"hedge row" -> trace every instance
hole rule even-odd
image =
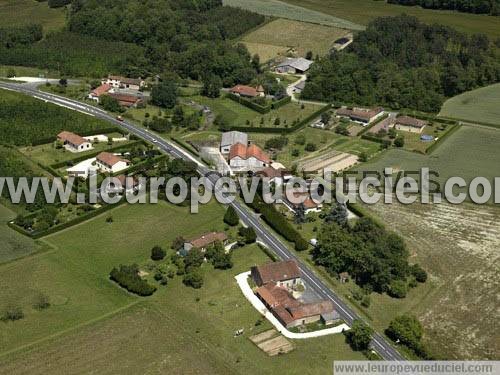
[[[472,124],[476,124],[494,128],[500,128],[500,124],[491,123],[487,122],[479,121],[474,120],[474,121],[469,120],[460,118],[454,118],[454,119],[447,117],[443,117],[441,118],[437,118],[442,121],[440,122],[449,121],[453,121],[455,124],[458,121],[464,122]]]
[[[126,289],[130,292],[136,294],[140,296],[149,296],[153,294],[156,290],[155,286],[151,285],[145,280],[144,280],[138,275],[139,269],[137,265],[128,266],[120,265],[120,268],[114,268],[110,273],[110,279],[116,282],[122,287]]]
[[[151,159],[147,159],[124,170],[115,173],[111,176],[116,176],[124,174],[131,174],[129,173],[135,172],[139,170],[143,167],[146,166],[150,166],[155,164],[169,157],[165,154],[161,154]]]
[[[460,125],[455,125],[443,135],[435,142],[428,147],[425,151],[425,154],[430,154],[436,150],[436,148],[440,146],[446,138],[447,138],[457,131],[460,127]]]
[[[101,153],[103,151],[96,151],[91,153],[79,156],[73,159],[68,160],[59,162],[51,165],[52,168],[56,169],[64,167],[68,165],[68,162],[77,163],[94,157]],[[129,148],[136,145],[141,144],[146,145],[145,141],[140,140],[139,141],[135,141],[131,143],[118,145],[105,150],[107,152],[111,152],[120,150],[125,148]]]
[[[439,118],[435,116],[430,115],[421,113],[417,113],[401,111],[400,113],[399,111],[399,116],[404,115],[416,118],[422,120],[423,120],[442,123],[452,125],[456,125],[458,121],[454,120],[442,118]]]
[[[289,96],[285,96],[285,97],[279,100],[272,102],[271,106],[272,107],[270,108],[275,110],[289,103],[290,103],[292,98]]]
[[[390,140],[379,138],[375,136],[366,134],[365,134],[361,136],[361,138],[366,140],[382,144],[382,145],[386,145],[389,146],[393,143]]]
[[[8,222],[9,227],[13,229],[22,234],[32,238],[33,239],[38,239],[57,232],[88,220],[123,204],[127,201],[123,199],[116,204],[110,205],[106,205],[99,209],[92,211],[85,215],[83,215],[72,220],[52,227],[42,232],[29,232],[23,228],[19,227],[14,223]],[[33,214],[28,215],[25,217],[37,216],[34,212]]]
[[[250,100],[234,94],[232,93],[227,93],[227,97],[232,100],[253,110],[258,112],[262,114],[266,114],[270,112],[272,108],[271,109],[271,105],[263,106],[256,103]]]
[[[362,136],[363,135],[370,129],[382,121],[388,118],[390,114],[386,114],[384,115],[375,121],[373,123],[366,126],[358,133],[358,136]]]
[[[180,139],[176,137],[172,137],[171,139],[177,144],[188,151],[196,156],[199,156],[199,153],[194,147]]]
[[[264,133],[281,134],[285,134],[292,133],[300,129],[308,124],[323,113],[330,109],[332,105],[328,104],[323,107],[310,115],[293,126],[288,128],[279,128],[247,126],[232,126],[229,130],[233,131],[237,131],[253,133]]]

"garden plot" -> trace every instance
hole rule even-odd
[[[338,172],[345,169],[349,168],[354,165],[358,162],[358,156],[338,151],[332,151],[327,153],[302,162],[299,166],[299,169],[307,173],[319,173],[323,171],[325,172],[329,171],[334,172]]]

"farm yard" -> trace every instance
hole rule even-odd
[[[225,271],[215,270],[207,264],[201,267],[205,282],[200,290],[185,287],[178,276],[171,279],[166,287],[161,286],[153,296],[141,299],[125,292],[108,280],[108,273],[115,265],[136,262],[145,266],[152,246],[157,244],[168,250],[168,256],[174,252],[169,249],[173,239],[180,234],[190,237],[204,231],[223,228],[222,218],[224,211],[220,205],[212,203],[202,207],[200,214],[190,215],[186,208],[161,203],[157,205],[122,206],[110,212],[114,219],[113,223],[106,223],[105,215],[44,239],[55,248],[48,252],[0,266],[2,284],[8,286],[0,291],[0,301],[12,302],[15,295],[23,295],[21,302],[26,318],[5,325],[0,346],[0,372],[13,374],[25,372],[44,373],[63,367],[69,371],[86,372],[90,369],[110,369],[111,362],[113,372],[163,372],[176,367],[181,373],[216,372],[246,373],[250,372],[275,373],[286,364],[293,363],[294,373],[309,373],[311,368],[329,371],[333,359],[363,359],[362,355],[351,351],[342,334],[305,341],[292,342],[297,349],[287,355],[270,358],[250,341],[249,337],[272,328],[269,322],[260,320],[260,316],[246,300],[234,280],[235,275],[247,270],[253,265],[269,262],[267,257],[255,244],[235,250],[233,256],[234,268]],[[42,312],[31,308],[34,299],[40,293],[48,295],[52,305]],[[83,238],[92,232],[92,245],[87,241],[77,242],[74,238]],[[242,336],[234,338],[233,333],[239,329],[245,329]],[[56,356],[52,361],[42,360],[48,356]],[[32,282],[33,278],[37,280],[35,288]],[[193,350],[198,354],[192,359]],[[181,234],[177,228],[185,228]],[[219,292],[224,285],[224,293]]]
[[[481,122],[492,124],[500,127],[500,83],[467,92],[447,100],[444,104],[438,116],[454,118],[472,123]]]
[[[347,29],[356,30],[361,30],[365,28],[361,25],[357,24],[335,16],[311,9],[304,8],[300,1],[296,5],[285,3],[287,2],[276,0],[254,0],[250,1],[244,0],[223,0],[223,4],[227,6],[243,8],[263,15],[289,19],[300,21],[307,22]]]
[[[472,34],[480,32],[486,34],[492,39],[500,37],[500,19],[486,15],[481,15],[443,10],[424,9],[416,6],[404,6],[393,4],[389,4],[385,1],[360,0],[283,0],[287,5],[292,6],[302,7],[307,9],[306,13],[310,11],[314,11],[327,16],[337,17],[361,25],[366,25],[372,20],[379,17],[388,16],[396,16],[403,13],[417,17],[422,21],[431,24],[438,23],[455,28],[460,31]],[[236,2],[242,2],[245,0],[230,0]],[[261,7],[255,6],[256,10]]]
[[[330,50],[335,40],[347,35],[350,31],[333,27],[291,20],[281,19],[277,19],[266,24],[260,28],[243,37],[242,41],[247,47],[252,55],[257,54],[261,57],[261,61],[268,61],[278,56],[285,57],[288,52],[293,51],[299,56],[305,56],[308,51],[312,51],[314,56],[318,55],[322,56],[327,54]]]

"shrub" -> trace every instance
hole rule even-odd
[[[317,147],[316,145],[312,143],[307,143],[305,147],[305,151],[311,152],[316,151]]]
[[[159,246],[154,246],[151,251],[151,259],[155,261],[157,261],[161,260],[165,258],[166,254],[165,250],[163,249]]]
[[[238,225],[239,221],[239,218],[235,210],[232,206],[229,206],[224,216],[224,222],[229,225],[231,226],[235,226]]]
[[[5,310],[2,317],[2,320],[7,321],[14,321],[19,320],[24,318],[24,314],[21,308],[22,307],[14,306],[10,306],[5,309]]]
[[[295,242],[295,250],[300,251],[302,251],[307,250],[308,246],[308,245],[307,241],[303,238],[298,238]]]
[[[394,145],[399,148],[404,146],[405,142],[404,138],[402,137],[397,137],[394,141]]]
[[[359,351],[363,351],[368,349],[372,338],[373,330],[367,325],[360,320],[355,320],[352,325],[351,330],[346,332],[347,341],[348,341],[353,350]]]
[[[47,308],[50,307],[50,303],[49,298],[47,295],[40,293],[36,298],[33,307],[38,310],[42,310]]]
[[[138,275],[139,270],[138,266],[134,264],[130,266],[120,265],[119,268],[113,268],[110,274],[110,279],[118,283],[122,287],[126,289],[130,292],[142,296],[147,296],[151,295],[156,291],[156,287],[149,284]]]
[[[185,274],[183,279],[183,283],[187,286],[189,286],[195,289],[198,289],[202,287],[203,283],[203,278],[199,272],[191,270],[191,271]]]
[[[416,281],[422,283],[426,282],[427,278],[427,274],[425,270],[418,264],[415,264],[411,266],[410,269],[411,274],[415,277]]]
[[[406,297],[407,292],[408,288],[406,282],[402,280],[392,280],[389,286],[388,294],[393,297],[398,298],[402,298]]]
[[[257,237],[254,229],[250,227],[246,228],[244,227],[240,227],[238,231],[241,237],[242,236],[243,237],[246,244],[248,244],[256,242],[256,239]]]

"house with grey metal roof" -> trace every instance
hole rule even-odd
[[[248,145],[248,135],[245,133],[237,131],[229,131],[231,132],[226,132],[222,134],[222,137],[220,149],[222,154],[229,154],[231,147],[235,144],[239,143],[246,146]]]
[[[276,67],[276,72],[281,73],[289,73],[293,74],[298,73],[305,73],[310,67],[313,61],[300,57],[298,58],[288,58]]]

